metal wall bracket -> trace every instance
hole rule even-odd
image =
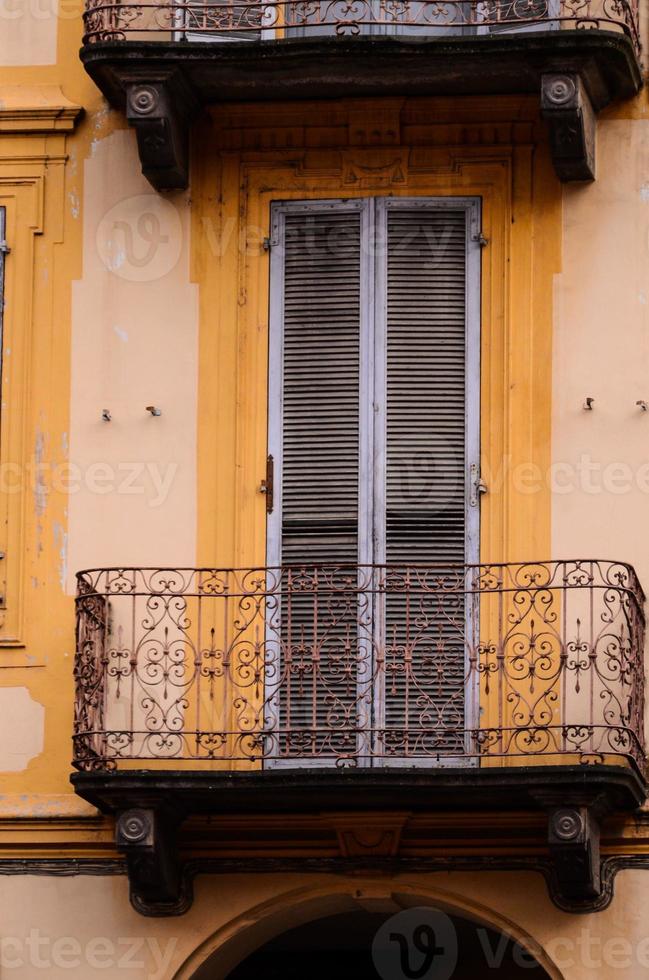
[[[126,856],[131,902],[136,910],[142,914],[154,916],[180,914],[190,906],[191,899],[181,873],[177,855],[176,830],[178,821],[154,808],[136,808],[123,811],[118,815],[115,832],[117,848]]]
[[[549,125],[552,156],[556,172],[561,181],[582,180],[591,180],[595,178],[596,132],[596,117],[591,100],[579,74],[569,72],[543,74],[541,78],[541,113]]]
[[[484,480],[481,478],[479,466],[476,464],[470,464],[470,487],[469,502],[470,506],[475,507],[479,505],[481,495],[488,492],[488,487]]]
[[[272,514],[274,506],[274,456],[268,455],[266,463],[266,477],[261,481],[260,490],[266,497],[266,510],[267,514]]]
[[[152,80],[148,77],[146,81],[133,80],[126,85],[126,100],[127,120],[136,130],[138,148],[143,174],[156,190],[185,189],[189,181],[189,130],[190,124],[198,109],[198,103],[179,77],[170,74]]]

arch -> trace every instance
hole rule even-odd
[[[423,883],[410,884],[390,879],[368,881],[337,881],[326,884],[291,889],[273,897],[232,918],[204,940],[187,958],[174,975],[172,980],[221,980],[225,980],[235,967],[255,951],[276,937],[296,927],[342,913],[372,910],[384,911],[386,915],[417,906],[431,906],[501,933],[530,953],[552,980],[564,980],[562,973],[532,936],[510,919],[465,896],[440,890]],[[201,970],[209,966],[209,974]]]

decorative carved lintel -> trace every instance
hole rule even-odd
[[[189,127],[198,107],[195,99],[177,76],[169,75],[158,79],[135,80],[126,85],[126,109],[128,122],[136,129],[139,154],[143,173],[156,190],[186,189],[189,179]]]
[[[117,819],[115,832],[117,848],[126,856],[131,902],[137,911],[146,915],[160,915],[179,914],[187,909],[191,901],[179,866],[176,841],[176,822],[158,810],[150,808],[135,808],[121,812]]]
[[[329,819],[336,831],[340,852],[343,857],[392,857],[398,855],[403,828],[408,818],[408,813],[384,813],[374,814],[363,812],[356,813],[332,813]]]
[[[579,74],[570,72],[560,73],[553,72],[541,75],[541,112],[549,126],[553,161],[557,174],[562,181],[595,179],[596,118],[590,97]]]

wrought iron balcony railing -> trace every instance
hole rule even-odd
[[[107,2],[103,0],[86,0],[84,19],[86,44],[133,39],[211,41],[245,39],[275,40],[299,37],[346,36],[390,34],[420,37],[530,30],[597,29],[621,32],[629,36],[639,52],[638,0],[316,0],[224,0],[218,3],[198,0],[159,0],[152,2]]]
[[[643,765],[643,594],[633,568],[620,562],[583,561],[471,566],[453,568],[315,565],[274,569],[104,569],[78,574],[74,765],[81,770],[110,770],[138,763],[139,768],[243,768],[326,766],[440,766],[609,762]]]

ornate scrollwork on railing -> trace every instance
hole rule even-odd
[[[86,44],[126,40],[144,33],[153,40],[216,39],[222,34],[230,39],[258,37],[266,40],[313,36],[355,36],[374,32],[425,36],[461,33],[476,34],[518,30],[597,29],[620,32],[629,36],[639,52],[638,0],[270,0],[226,0],[220,3],[197,0],[162,0],[138,3],[86,0],[84,23]]]
[[[271,569],[102,569],[78,574],[75,736],[75,765],[81,769],[114,768],[126,760],[190,761],[212,765],[357,765],[362,761],[435,766],[490,759],[606,761],[617,758],[643,765],[643,704],[644,597],[633,568],[623,563],[594,561],[446,567],[305,565]]]

